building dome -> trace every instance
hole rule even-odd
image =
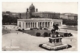
[[[32,3],[29,8],[30,9],[35,9],[35,6],[32,4],[34,3]]]

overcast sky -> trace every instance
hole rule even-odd
[[[38,11],[41,12],[45,11],[50,12],[48,11],[53,12],[66,13],[74,13],[78,14],[78,3],[77,2],[4,2],[2,4],[2,11],[6,11],[17,12],[26,12],[26,9],[30,7],[28,6],[32,5],[30,4],[33,3],[33,5],[36,7],[34,8],[38,8]]]

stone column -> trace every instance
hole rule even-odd
[[[34,23],[34,29],[35,27],[35,21]]]
[[[48,26],[48,21],[47,23],[47,28]]]
[[[17,25],[19,28],[20,23],[21,22],[17,21]]]
[[[31,29],[32,27],[32,21],[31,23]]]
[[[39,25],[39,21],[38,23],[38,27],[41,27]]]
[[[44,26],[44,21],[43,23],[43,28]]]
[[[33,23],[31,21],[31,26],[33,29]]]
[[[45,21],[44,23],[44,29],[45,27]]]
[[[36,26],[38,29],[38,22],[36,22]]]
[[[62,21],[61,20],[60,25],[62,25]]]
[[[50,25],[49,26],[50,23],[48,21],[48,29]]]
[[[32,29],[33,27],[33,21],[32,23]]]
[[[43,23],[41,21],[41,27],[43,27]]]
[[[22,30],[24,27],[24,22],[22,22]]]
[[[21,29],[23,29],[23,24],[25,23],[21,22]]]
[[[35,27],[35,21],[34,23],[34,29]]]
[[[48,22],[46,22],[46,27],[48,27]]]
[[[28,28],[31,28],[31,21],[30,23],[30,27]]]
[[[34,23],[34,29],[35,27],[35,21]]]
[[[29,28],[31,28],[31,23],[29,23]]]
[[[60,44],[62,44],[62,38],[60,38]]]
[[[36,22],[34,26],[36,29]]]
[[[52,27],[52,22],[50,22],[50,26],[48,27]]]
[[[26,22],[24,22],[24,29],[26,29]]]

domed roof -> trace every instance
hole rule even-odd
[[[32,4],[34,3],[32,3],[29,8],[30,9],[32,9],[36,7]]]

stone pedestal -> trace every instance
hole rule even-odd
[[[49,38],[49,43],[52,43],[53,47],[54,46],[62,45],[62,37],[59,37],[55,38]]]
[[[57,50],[66,49],[71,47],[71,45],[67,44],[63,44],[62,42],[62,38],[60,34],[59,34],[57,30],[58,30],[58,25],[53,25],[53,29],[51,30],[51,34],[49,39],[49,43],[47,43],[39,45],[40,47],[50,50]]]
[[[40,47],[41,47],[48,50],[57,50],[66,49],[72,47],[71,45],[67,44],[63,44],[62,41],[62,37],[56,37],[54,38],[50,37],[49,39],[49,43],[41,44]]]

